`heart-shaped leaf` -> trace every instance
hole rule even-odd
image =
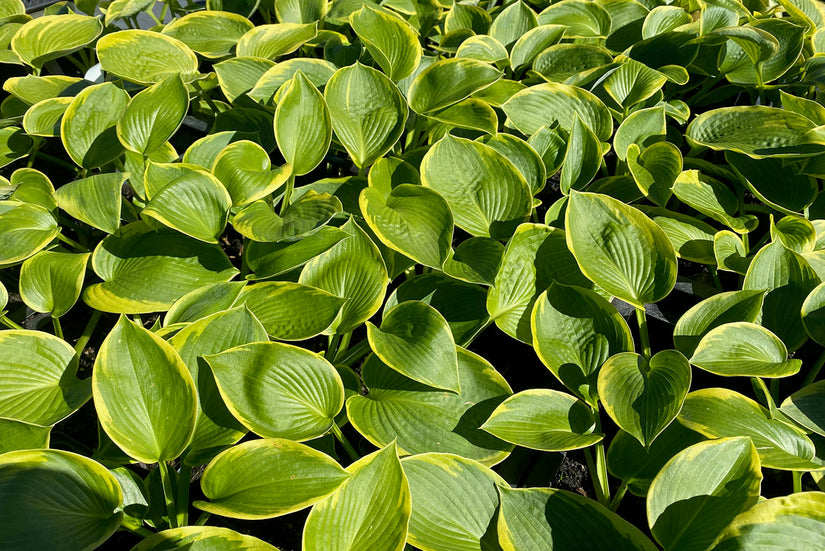
[[[276,66],[274,62],[264,59],[253,57],[233,57],[217,63],[213,67],[217,76],[220,87],[227,99],[232,102],[251,94],[259,81],[269,70]],[[271,95],[266,100],[271,99]]]
[[[725,158],[728,163],[743,180],[754,195],[767,204],[781,211],[789,214],[800,213],[806,208],[811,205],[817,196],[818,187],[815,178],[791,169],[783,163],[781,159],[771,158],[755,159],[743,154],[726,151]]]
[[[665,107],[654,107],[635,111],[622,121],[613,139],[613,146],[618,158],[622,160],[626,159],[628,147],[632,144],[636,144],[641,151],[659,141],[664,139],[666,135],[665,112]]]
[[[152,84],[160,81],[172,74],[179,74],[185,80],[189,80],[197,73],[198,61],[194,52],[183,42],[160,33],[145,30],[131,29],[107,34],[97,42],[97,53],[102,70],[129,81],[141,84]]]
[[[266,201],[260,200],[250,204],[238,212],[232,220],[233,227],[244,236],[259,242],[292,242],[297,241],[322,229],[336,213],[341,212],[342,206],[339,199],[326,193],[320,194],[313,191],[309,191],[288,206],[280,217]]]
[[[446,108],[489,86],[501,78],[502,73],[493,66],[478,60],[463,58],[454,58],[436,61],[415,76],[407,94],[410,106],[415,112],[424,115]]]
[[[177,131],[185,116],[189,105],[189,96],[185,86],[179,75],[170,75],[163,80],[136,94],[131,100],[117,123],[117,136],[126,148],[132,151],[146,155],[164,145]]]
[[[761,317],[761,310],[765,292],[760,290],[743,290],[719,293],[704,300],[687,310],[677,322],[673,332],[674,346],[687,357],[692,356],[703,337],[710,331],[722,325],[734,322],[743,322],[756,323]]]
[[[626,161],[636,184],[646,197],[661,207],[665,207],[673,192],[674,184],[681,172],[683,160],[679,149],[669,142],[661,141],[652,144],[642,151],[638,145],[633,143],[628,146],[626,152]]]
[[[259,25],[249,30],[238,41],[236,49],[237,56],[250,57],[273,60],[279,57],[293,52],[306,42],[316,37],[318,30],[318,24],[279,23],[275,24]]]
[[[530,30],[538,25],[538,20],[535,12],[528,6],[524,3],[519,1],[511,4],[501,11],[494,20],[490,29],[490,34],[506,46],[510,46],[520,37]]]
[[[254,86],[248,93],[250,98],[268,104],[274,96],[286,82],[292,79],[297,72],[301,71],[312,84],[319,88],[325,86],[338,68],[331,62],[323,59],[307,58],[290,58],[273,65],[269,62],[270,66],[257,80]]]
[[[566,31],[566,25],[541,25],[531,29],[519,37],[513,45],[510,54],[510,59],[512,67],[516,69],[532,64],[536,57],[543,52],[559,42]]]
[[[232,206],[244,205],[265,197],[282,187],[292,174],[292,168],[288,164],[276,169],[272,170],[269,156],[265,149],[256,143],[248,140],[241,140],[232,143],[224,148],[215,159],[212,169],[213,173],[228,191],[232,199]]]
[[[23,262],[20,274],[20,294],[25,304],[37,312],[50,313],[53,318],[60,318],[73,307],[80,295],[90,253],[77,254],[64,252],[42,251]]]
[[[42,207],[36,205],[14,201],[0,201],[0,265],[15,263],[24,260],[43,248],[54,239],[60,230],[55,219],[49,211]]]
[[[332,122],[323,96],[299,69],[284,92],[282,89],[275,115],[274,124],[275,136],[280,150],[296,176],[302,175],[312,171],[323,159],[329,147],[332,135]]]
[[[42,67],[47,61],[64,56],[92,42],[101,34],[103,27],[99,18],[71,13],[56,15],[44,15],[31,20],[21,27],[14,35],[11,41],[11,48],[18,57],[27,64],[37,68]]]
[[[214,10],[189,12],[182,17],[174,19],[163,28],[162,33],[178,40],[185,44],[198,54],[208,58],[220,58],[230,54],[240,38],[255,26],[249,20],[242,16],[234,13]]]
[[[588,185],[601,167],[602,153],[599,139],[591,129],[576,115],[573,124],[568,141],[561,173],[560,188],[563,194],[567,194],[571,189],[582,190]]]
[[[702,213],[726,225],[738,233],[745,234],[755,229],[758,223],[756,216],[750,215],[735,216],[739,206],[735,193],[726,186],[717,180],[701,174],[698,170],[689,170],[678,175],[673,186],[673,192],[677,198]]]
[[[65,111],[74,99],[70,97],[58,97],[45,99],[29,108],[23,118],[23,127],[27,134],[46,137],[59,137],[60,133],[60,127]]]
[[[123,147],[117,137],[117,123],[124,114],[129,100],[128,94],[110,82],[84,88],[74,99],[66,110],[61,122],[60,135],[65,149],[75,163],[84,168],[97,168],[117,158],[123,152]]]
[[[121,173],[101,173],[65,184],[56,190],[55,197],[60,208],[75,218],[107,233],[114,233],[120,226],[121,204],[121,191],[127,175]]]
[[[396,82],[412,74],[418,64],[422,52],[417,35],[406,22],[399,18],[365,4],[362,8],[350,16],[350,24],[367,50],[386,75]]]
[[[262,243],[251,241],[243,252],[248,265],[253,274],[248,274],[247,279],[265,279],[272,278],[302,266],[314,258],[329,250],[350,235],[347,232],[335,227],[326,226],[321,228],[316,232],[293,242],[269,243]]]

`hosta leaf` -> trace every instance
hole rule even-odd
[[[599,549],[609,549],[617,551],[652,551],[657,548],[645,535],[631,524],[591,499],[560,489],[540,488],[511,489],[499,486],[501,504],[497,527],[499,542],[504,551],[516,551],[524,549],[572,549],[576,548]]]
[[[484,35],[472,36],[463,41],[456,51],[456,58],[462,58],[473,59],[494,65],[509,62],[509,58],[507,50],[502,43],[492,36]]]
[[[598,378],[598,394],[608,415],[624,430],[632,435],[648,449],[655,439],[677,416],[691,384],[691,370],[687,359],[676,350],[663,350],[649,359],[631,352],[620,353],[609,358],[600,368]]]
[[[292,169],[289,164],[272,170],[269,156],[265,149],[256,143],[248,140],[240,140],[230,144],[221,151],[216,158],[212,169],[214,174],[227,190],[232,198],[233,206],[243,205],[265,197],[282,187],[292,174]]]
[[[548,7],[539,14],[538,22],[543,25],[550,24],[563,24],[568,26],[565,36],[571,38],[603,37],[607,35],[611,26],[611,19],[609,14],[601,5],[581,0],[564,0]]]
[[[510,160],[523,175],[534,195],[544,188],[547,177],[546,170],[541,155],[527,142],[513,135],[501,133],[491,137],[484,142]]]
[[[329,111],[322,95],[300,70],[292,78],[286,92],[282,91],[275,114],[274,129],[279,148],[287,162],[291,165],[295,175],[302,175],[312,171],[322,161],[328,150],[332,135],[332,124]]]
[[[238,56],[254,57],[273,60],[278,57],[291,53],[308,41],[313,39],[317,33],[317,23],[308,24],[281,23],[277,24],[260,25],[251,29],[240,38],[237,44],[236,51]]]
[[[92,388],[95,406],[101,426],[115,443],[132,458],[148,463],[171,460],[178,457],[187,445],[194,431],[197,411],[197,396],[195,384],[184,362],[172,346],[153,333],[122,316],[100,347],[92,374]]]
[[[568,141],[561,172],[560,189],[565,196],[571,189],[582,190],[591,182],[601,166],[602,154],[599,139],[591,129],[576,115],[573,124]]]
[[[72,96],[89,84],[82,79],[63,75],[54,75],[40,76],[29,75],[22,77],[14,77],[6,79],[2,88],[29,105],[33,105],[43,100],[63,96]]]
[[[319,289],[296,283],[285,282],[266,282],[249,286],[243,289],[235,304],[244,305],[260,320],[269,335],[278,340],[304,340],[321,334],[334,322],[346,300]]]
[[[742,290],[719,293],[700,302],[686,311],[677,322],[673,331],[674,346],[687,357],[692,356],[703,337],[713,329],[728,323],[739,322],[757,323],[761,317],[761,310],[765,294],[764,290]]]
[[[57,15],[43,15],[24,24],[15,34],[11,41],[11,48],[20,59],[29,65],[38,68],[51,59],[56,59],[72,52],[92,42],[99,36],[103,29],[99,18],[71,13]]]
[[[154,4],[154,0],[113,0],[105,10],[105,24],[108,25],[117,20],[132,17],[149,8]]]
[[[338,70],[328,82],[324,94],[332,120],[333,129],[357,166],[364,167],[371,164],[390,150],[402,134],[408,111],[404,98],[394,83],[381,72],[357,63],[355,65]]]
[[[261,436],[302,441],[320,436],[329,430],[344,402],[344,388],[339,375],[328,361],[309,351],[282,343],[267,342],[244,345],[205,358],[213,373],[222,397],[230,411],[243,425]]]
[[[779,411],[786,415],[805,428],[820,435],[825,436],[825,412],[821,406],[825,397],[825,381],[819,381],[805,387],[791,395],[783,401]]]
[[[617,130],[613,140],[613,146],[618,158],[622,160],[626,158],[628,147],[632,144],[637,144],[641,151],[659,141],[664,140],[666,133],[665,107],[653,107],[634,111],[631,115],[624,119]]]
[[[316,232],[293,242],[269,243],[249,242],[244,252],[245,259],[253,274],[247,275],[248,279],[266,279],[277,276],[302,266],[317,256],[329,250],[341,241],[350,236],[347,232],[335,227],[326,226],[321,228]]]
[[[691,550],[704,550],[736,515],[754,505],[759,497],[762,478],[759,457],[751,440],[745,437],[721,439],[695,444],[675,455],[662,469],[653,481],[648,492],[647,515],[651,530],[658,542],[668,549]]]
[[[585,275],[608,292],[640,308],[646,302],[656,302],[667,296],[675,284],[677,271],[675,250],[666,235],[657,225],[638,210],[608,196],[598,194],[571,192],[566,215],[566,233],[567,243]]]
[[[61,317],[72,308],[80,294],[90,253],[79,254],[49,251],[42,251],[23,262],[20,273],[19,288],[21,297],[27,306],[38,312],[49,313],[55,318]]]
[[[823,534],[825,529],[825,495],[820,492],[805,492],[783,497],[777,497],[763,501],[736,516],[718,537],[712,549],[714,551],[743,551],[747,549],[756,549],[781,548],[789,545],[799,545],[812,549],[825,545]]]
[[[602,47],[590,44],[578,44],[564,43],[551,46],[538,54],[533,64],[533,70],[548,82],[563,82],[577,78],[612,62],[613,58],[609,51]]]
[[[682,156],[678,148],[669,142],[661,141],[653,144],[641,151],[640,147],[634,143],[629,145],[626,151],[626,162],[637,185],[646,197],[661,207],[665,207],[673,192],[673,187],[682,170],[683,161]]]
[[[29,108],[23,118],[23,127],[27,134],[46,137],[59,137],[61,122],[65,112],[74,99],[71,97],[58,97],[45,99]]]
[[[46,449],[49,447],[51,426],[44,426],[6,418],[0,418],[0,454],[20,450]]]
[[[686,137],[690,142],[713,149],[741,153],[755,159],[770,157],[785,157],[799,155],[813,155],[821,152],[825,146],[814,143],[807,138],[806,134],[815,127],[814,123],[802,115],[772,107],[758,106],[738,106],[721,108],[707,111],[694,119],[687,128]]]
[[[92,257],[92,266],[95,272],[104,281],[85,288],[83,300],[92,307],[106,312],[127,313],[146,313],[166,310],[179,298],[187,293],[207,284],[230,280],[238,273],[218,246],[195,241],[174,230],[153,231],[142,221],[125,226],[99,243]]]
[[[748,233],[757,227],[758,219],[753,215],[746,215],[736,216],[739,205],[735,194],[727,186],[716,180],[702,174],[696,170],[687,170],[678,175],[673,186],[673,192],[677,198],[702,213],[726,225],[736,232],[741,234]]]
[[[648,208],[643,208],[643,212],[655,222],[665,233],[674,247],[677,257],[694,262],[711,265],[716,264],[716,258],[714,252],[714,246],[715,228],[693,216],[671,211],[660,207]]]
[[[93,168],[101,166],[119,157],[124,149],[117,137],[117,122],[123,115],[129,101],[128,94],[111,83],[103,83],[86,88],[77,94],[65,112],[61,122],[60,133],[63,144],[67,152],[75,163],[84,168]]]
[[[803,303],[810,292],[820,283],[820,279],[803,256],[788,249],[778,241],[764,247],[757,253],[748,270],[743,285],[744,290],[760,290],[767,289],[762,310],[763,315],[761,324],[781,338],[790,351],[798,349],[808,338],[803,325],[800,312]]]
[[[106,35],[97,42],[97,53],[102,70],[124,79],[141,84],[152,84],[160,81],[172,74],[178,74],[185,80],[191,79],[197,73],[198,63],[196,55],[187,45],[176,39],[159,33],[143,30],[123,30]]]
[[[232,203],[230,195],[218,179],[208,172],[199,168],[190,168],[181,164],[176,164],[174,173],[163,174],[171,177],[156,183],[164,186],[152,192],[150,201],[141,212],[142,216],[151,218],[166,226],[199,240],[216,244],[226,225],[228,211]],[[152,179],[154,174],[153,169],[154,165],[150,163],[146,173],[147,180]]]
[[[33,204],[41,206],[51,211],[57,207],[57,202],[55,196],[55,191],[53,185],[47,176],[38,170],[30,168],[20,168],[13,172],[10,179],[10,183],[13,191],[9,197],[10,200]],[[5,195],[5,189],[2,193]]]
[[[376,235],[386,246],[403,254],[424,265],[439,268],[443,265],[449,254],[453,235],[453,216],[447,201],[434,191],[419,185],[402,184],[392,189],[387,196],[374,186],[362,189],[359,199],[361,210],[367,223]]]
[[[660,90],[668,79],[662,74],[633,59],[628,59],[615,70],[609,74],[602,84],[605,91],[611,97],[625,110],[647,99]]]
[[[566,30],[566,25],[543,25],[533,28],[520,36],[513,45],[510,55],[511,66],[515,69],[532,64],[536,57],[550,47],[558,43],[562,38]]]
[[[308,23],[323,19],[328,9],[328,2],[325,0],[281,0],[275,4],[275,12],[279,21],[293,23]]]
[[[260,0],[207,0],[206,5],[207,11],[226,11],[247,17],[251,17],[253,13],[257,10],[260,4]]]
[[[452,58],[438,61],[430,65],[415,77],[407,94],[410,106],[418,114],[428,114],[450,106],[489,86],[501,78],[502,73],[492,66],[481,61],[465,58]]]
[[[33,143],[31,138],[25,134],[21,128],[14,126],[8,126],[4,128],[0,128],[0,168],[4,167],[13,162],[28,155]]]
[[[691,429],[710,438],[723,438],[741,436],[750,437],[759,454],[762,465],[768,468],[784,470],[815,470],[825,468],[821,460],[816,458],[814,445],[801,430],[779,419],[772,419],[768,410],[745,396],[731,390],[720,388],[708,388],[689,393],[678,418],[679,422]]]
[[[496,473],[474,461],[451,454],[428,453],[402,459],[401,463],[408,480],[412,501],[412,513],[410,519],[408,538],[409,543],[421,549],[446,550],[474,550],[482,549],[487,538],[485,534],[494,520],[499,501],[497,486],[506,486],[506,482]],[[451,518],[454,522],[444,524],[444,518]]]
[[[221,89],[228,100],[233,102],[247,94],[251,94],[257,83],[276,63],[269,60],[252,57],[233,57],[217,63],[213,66]]]
[[[232,222],[236,230],[246,237],[259,242],[293,242],[315,233],[324,227],[336,213],[341,212],[342,207],[339,199],[326,193],[320,194],[313,191],[309,191],[288,206],[282,216],[278,216],[266,201],[260,200],[248,205],[236,214]]]
[[[303,547],[306,551],[342,551],[360,549],[380,549],[390,551],[401,551],[405,545],[411,510],[410,488],[398,457],[395,444],[391,444],[355,462],[347,470],[351,475],[333,495],[316,505],[311,511],[304,526]]]
[[[492,285],[500,264],[504,249],[500,242],[489,238],[481,237],[475,237],[466,240],[459,244],[454,251],[450,252],[442,267],[443,272],[452,277],[463,281],[485,285]]]
[[[272,99],[284,83],[292,79],[297,72],[301,71],[310,82],[317,87],[325,86],[337,69],[337,66],[327,60],[311,58],[292,58],[280,62],[269,68],[257,81],[254,87],[248,94],[250,98],[267,103]]]
[[[229,309],[234,303],[241,291],[247,285],[243,280],[233,282],[222,282],[206,285],[186,294],[178,300],[168,309],[163,322],[164,327],[179,323],[191,323],[210,315]]]
[[[56,551],[75,549],[91,550],[102,544],[120,527],[123,515],[119,509],[124,498],[117,480],[105,467],[90,459],[70,452],[55,450],[21,450],[0,455],[0,530],[2,530],[4,546],[21,550],[52,549]]]
[[[563,230],[539,224],[526,223],[521,225],[508,243],[487,299],[487,311],[500,329],[512,337],[527,343],[532,343],[530,317],[536,297],[556,280],[562,284],[590,287],[589,283],[580,271],[566,244]]]
[[[79,380],[75,377],[76,365],[72,362],[76,352],[65,341],[47,333],[27,330],[5,330],[0,333],[0,416],[38,425],[52,425],[68,416],[86,402],[90,398],[89,382]]]
[[[503,109],[514,126],[526,135],[531,135],[544,126],[550,128],[557,122],[567,132],[571,131],[576,114],[602,141],[608,140],[612,133],[612,119],[609,111],[602,101],[591,93],[579,87],[557,83],[546,83],[527,88],[515,94],[504,104]]]
[[[249,551],[279,551],[274,547],[261,540],[251,536],[241,534],[227,528],[211,526],[187,526],[178,528],[165,530],[148,537],[130,550],[135,551],[210,551],[214,549],[239,548]]]
[[[691,364],[718,375],[727,376],[742,376],[772,378],[789,376],[797,373],[801,368],[802,360],[789,360],[785,345],[778,337],[763,327],[753,323],[743,322],[726,323],[713,329],[703,336],[690,359]]]
[[[14,201],[0,201],[0,266],[21,261],[31,256],[43,248],[53,240],[60,231],[55,219],[49,211],[42,207],[33,204]]]
[[[389,280],[384,262],[378,249],[363,230],[351,219],[341,228],[350,235],[327,251],[318,255],[305,265],[299,279],[300,283],[318,288],[347,300],[330,330],[339,333],[346,333],[359,326],[377,312],[383,302]]]
[[[813,202],[817,196],[818,186],[815,179],[783,165],[782,160],[774,158],[754,159],[744,155],[729,151],[724,154],[727,162],[744,180],[751,192],[762,201],[783,212],[790,214],[801,212]]]
[[[436,309],[421,301],[407,301],[395,306],[384,314],[380,328],[367,321],[367,334],[371,348],[385,364],[403,375],[416,381],[436,388],[460,392],[455,342],[446,321]]]
[[[500,462],[509,454],[512,446],[480,430],[480,426],[499,403],[513,392],[505,380],[484,358],[457,347],[460,393],[448,392],[417,383],[385,365],[375,356],[370,356],[362,368],[362,377],[369,390],[368,396],[354,395],[347,400],[347,414],[354,427],[372,443],[380,447],[397,439],[400,454],[416,454],[430,452],[452,453],[490,465]]]
[[[820,284],[812,290],[803,303],[801,309],[802,323],[808,335],[819,344],[825,343],[825,284]]]
[[[396,82],[412,74],[419,62],[422,51],[416,34],[405,21],[365,4],[362,8],[350,16],[350,24],[372,57],[390,79]]]
[[[501,11],[494,20],[490,29],[490,34],[506,46],[509,46],[531,29],[538,25],[538,21],[536,13],[528,6],[520,1],[511,4]]]
[[[441,123],[451,128],[461,128],[475,130],[492,135],[496,134],[498,127],[498,119],[495,111],[487,102],[474,98],[469,98],[446,108],[429,114],[428,118]]]
[[[309,506],[331,494],[349,478],[350,474],[341,467],[330,457],[306,445],[283,439],[261,439],[234,446],[217,456],[204,471],[201,481],[202,490],[209,501],[196,501],[195,506],[210,513],[239,519],[265,519],[283,515]]]
[[[672,6],[662,5],[652,8],[645,19],[642,29],[642,38],[646,39],[675,30],[678,27],[689,23],[693,20],[688,13],[682,8],[678,6]]]
[[[732,271],[740,274],[745,275],[753,257],[747,257],[744,245],[740,236],[728,230],[724,230],[716,233],[713,240],[713,250],[717,265],[718,270]]]
[[[599,402],[596,384],[599,368],[610,357],[616,354],[633,350],[633,340],[628,325],[615,308],[595,292],[587,289],[554,283],[538,297],[532,310],[531,321],[534,348],[539,358],[557,378],[578,396],[594,406]]]
[[[253,29],[254,25],[243,16],[234,13],[209,10],[189,13],[182,17],[175,19],[163,28],[162,33],[178,40],[185,44],[194,51],[208,58],[219,58],[230,54],[240,38],[247,32]]]
[[[521,172],[500,153],[491,147],[480,143],[447,135],[430,149],[422,160],[421,171],[423,185],[436,191],[446,200],[452,210],[456,225],[475,236],[501,238],[509,237],[519,223],[525,219],[531,210],[532,202],[530,188]]]
[[[803,49],[805,31],[803,27],[794,23],[776,18],[755,21],[752,27],[735,27],[732,35],[725,29],[716,29],[713,34],[723,34],[730,39],[719,62],[719,69],[730,82],[740,84],[757,84],[771,82],[786,73],[796,61]],[[745,29],[750,29],[746,37],[742,36]],[[754,65],[759,63],[759,71]]]
[[[170,75],[163,80],[135,95],[131,100],[117,123],[117,135],[124,146],[132,151],[145,155],[157,149],[166,143],[178,129],[188,109],[189,97],[185,86],[179,75]]]
[[[771,220],[770,234],[773,241],[779,241],[789,249],[799,253],[804,253],[813,251],[816,243],[817,236],[817,232],[812,223],[807,219],[797,216],[790,215],[782,218],[776,223]]]
[[[246,133],[227,131],[209,134],[193,142],[187,149],[183,155],[182,162],[188,164],[196,165],[209,170],[213,169],[214,161],[223,149],[231,143],[250,136]]]
[[[228,411],[220,395],[211,372],[201,356],[219,353],[231,348],[254,342],[267,341],[267,335],[263,326],[249,310],[242,307],[234,307],[208,315],[186,326],[169,339],[169,343],[175,348],[191,374],[198,391],[198,413],[193,436],[186,449],[185,459],[188,464],[198,464],[205,461],[220,447],[234,444],[246,434],[246,430]],[[218,284],[223,286],[231,284]]]
[[[594,433],[595,421],[592,409],[583,402],[568,394],[554,390],[542,389],[530,389],[516,394],[508,398],[495,409],[481,428],[493,435],[513,444],[529,448],[546,451],[562,451],[583,448],[601,441],[604,435],[599,433]]]

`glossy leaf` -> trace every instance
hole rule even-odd
[[[212,169],[213,173],[224,186],[231,196],[233,206],[244,205],[265,197],[282,187],[292,174],[292,169],[288,164],[272,170],[269,156],[265,149],[256,143],[248,140],[240,140],[230,144],[221,151],[215,159]]]
[[[782,341],[775,335],[763,327],[749,322],[735,322],[718,326],[704,335],[690,359],[692,364],[718,375],[727,376],[742,376],[772,378],[789,376],[797,373],[802,365],[801,360],[788,359],[787,349]]]
[[[111,83],[104,83],[86,88],[79,93],[66,110],[61,122],[60,135],[67,152],[76,164],[87,169],[101,166],[117,158],[123,152],[123,147],[117,138],[117,123],[124,114],[129,100],[128,94]]]
[[[49,447],[51,426],[44,426],[6,418],[0,418],[0,454],[20,450],[46,449]]]
[[[48,61],[68,54],[94,41],[104,29],[98,18],[71,13],[59,15],[44,15],[28,22],[17,31],[11,41],[12,50],[23,61],[29,65],[38,68]]]
[[[277,24],[259,25],[245,33],[238,41],[236,50],[237,56],[254,57],[273,60],[278,57],[291,53],[308,41],[313,39],[317,33],[317,23],[311,24],[279,23]]]
[[[280,150],[296,176],[310,172],[322,161],[328,150],[332,135],[332,124],[329,111],[322,95],[299,70],[292,79],[286,91],[282,91],[275,114],[274,124],[275,136]]]
[[[821,407],[823,398],[825,394],[825,382],[819,381],[805,387],[791,395],[783,401],[779,411],[792,419],[801,426],[819,435],[825,435],[825,416]]]
[[[44,208],[36,205],[14,201],[0,201],[0,265],[15,263],[26,259],[42,249],[56,237],[60,230],[54,217]]]
[[[194,52],[183,42],[163,34],[144,30],[134,30],[130,29],[107,34],[98,41],[97,52],[102,70],[124,79],[141,84],[152,84],[160,81],[172,74],[179,74],[184,80],[191,79],[197,71],[198,61]]]
[[[237,546],[249,551],[278,551],[276,548],[259,539],[248,535],[244,535],[224,527],[206,526],[187,526],[178,528],[164,530],[146,538],[130,551],[170,551],[174,550],[187,551],[210,551],[210,550]]]
[[[413,81],[407,94],[410,106],[418,114],[428,114],[450,106],[489,86],[501,78],[502,73],[489,64],[476,60],[464,58],[453,58],[435,62],[419,73]]]
[[[416,33],[402,20],[365,4],[362,8],[350,16],[350,24],[372,57],[390,79],[396,82],[410,75],[417,66],[422,52]]]
[[[219,58],[229,54],[243,35],[253,28],[253,24],[243,16],[234,13],[210,10],[198,12],[191,12],[172,21],[163,28],[162,33],[178,40],[185,44],[197,53],[208,58]]]
[[[77,254],[62,252],[42,251],[23,263],[20,274],[20,294],[26,305],[36,311],[50,314],[55,318],[61,317],[72,308],[80,295],[90,253]]]
[[[167,142],[178,129],[188,109],[189,103],[188,93],[179,75],[171,75],[158,83],[136,94],[131,100],[117,123],[117,136],[127,149],[145,155],[157,149]]]

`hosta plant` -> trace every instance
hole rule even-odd
[[[825,225],[825,5],[815,0],[211,0],[183,5],[175,0],[62,1],[31,14],[20,0],[0,0],[0,61],[4,75],[0,108],[0,447],[0,550],[170,549],[393,550],[671,549],[680,551],[825,548]]]

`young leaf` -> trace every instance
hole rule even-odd
[[[350,24],[372,57],[390,79],[396,82],[412,74],[419,62],[422,52],[418,37],[405,21],[377,9],[368,4],[364,4],[361,8],[350,16]]]
[[[60,318],[73,307],[80,295],[90,253],[79,254],[49,251],[42,251],[24,262],[21,268],[19,285],[21,297],[27,306],[38,312],[50,313],[53,318]]]
[[[248,140],[241,140],[232,143],[225,147],[215,158],[212,171],[215,176],[225,187],[232,199],[232,206],[244,205],[265,197],[282,187],[292,174],[292,167],[288,164],[272,170],[269,156],[265,149],[256,143]]]
[[[578,190],[584,189],[598,172],[602,162],[602,153],[599,140],[590,128],[576,115],[572,127],[565,154],[561,173],[560,188],[563,194],[568,194],[571,189]]]
[[[126,148],[145,156],[165,144],[177,131],[185,116],[189,105],[189,96],[185,86],[179,75],[170,76],[135,95],[131,100],[117,123],[117,136]]]
[[[76,164],[86,169],[99,167],[119,157],[124,149],[117,137],[117,123],[123,115],[129,101],[128,93],[111,83],[105,83],[87,87],[77,95],[66,110],[61,122],[60,135],[66,151]]]
[[[328,150],[332,135],[332,122],[323,96],[299,69],[292,79],[286,91],[282,91],[275,113],[274,124],[275,135],[279,148],[285,159],[292,167],[293,173],[298,176],[311,172],[322,161]]]
[[[120,226],[121,204],[121,192],[127,175],[123,173],[101,173],[65,184],[56,190],[55,197],[59,207],[73,217],[93,227],[110,234],[114,233]]]
[[[173,74],[179,74],[185,81],[195,76],[198,66],[198,61],[194,52],[183,42],[160,33],[144,30],[130,29],[107,34],[97,42],[97,53],[102,70],[129,81],[147,85],[156,83]]]
[[[241,548],[247,551],[279,551],[275,547],[261,540],[251,536],[241,534],[227,528],[211,526],[187,526],[178,528],[165,530],[148,537],[135,546],[131,551],[186,551],[198,548],[212,549],[229,548]]]
[[[489,86],[501,78],[502,73],[490,65],[481,61],[463,58],[452,58],[438,61],[432,64],[415,76],[407,94],[410,106],[415,112],[424,115],[446,108]]]

